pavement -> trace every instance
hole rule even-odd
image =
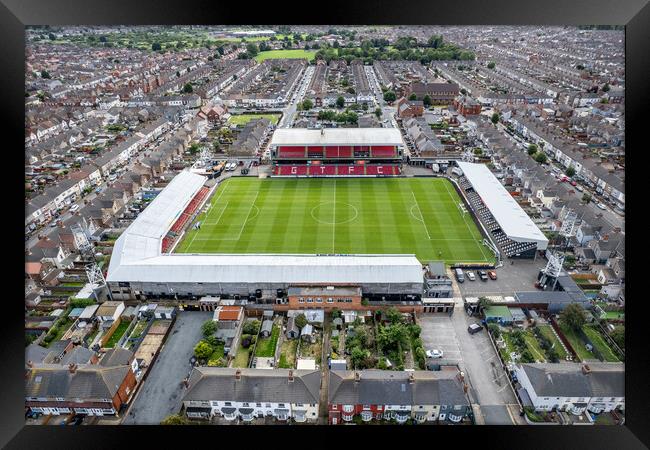
[[[477,424],[497,424],[510,425],[520,423],[516,398],[509,384],[507,375],[503,369],[493,346],[485,330],[472,335],[466,330],[470,324],[479,322],[478,318],[468,316],[464,309],[458,283],[452,278],[453,293],[457,301],[452,315],[442,314],[424,314],[420,316],[421,338],[426,349],[441,348],[445,355],[438,361],[458,365],[465,375],[470,387],[468,393],[471,403],[479,407],[474,407]],[[491,280],[486,283],[476,281],[475,283],[488,284]]]
[[[459,290],[463,297],[475,297],[487,295],[512,296],[516,291],[533,291],[537,289],[534,287],[539,271],[546,266],[546,261],[539,256],[536,261],[528,260],[505,260],[503,266],[495,270],[497,274],[497,280],[493,280],[481,281],[475,270],[476,280],[472,281],[465,277],[465,282],[458,284]]]
[[[129,425],[137,424],[156,425],[169,415],[178,413],[180,409],[183,391],[183,380],[188,375],[192,368],[189,360],[193,353],[193,348],[201,338],[201,325],[212,317],[212,312],[194,311],[180,311],[175,323],[158,357],[138,392],[122,423]]]

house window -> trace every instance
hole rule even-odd
[[[307,303],[313,303],[313,299],[312,298],[308,298],[307,301]]]
[[[363,409],[365,410],[369,410],[371,409],[370,405],[363,405]]]
[[[334,404],[333,406],[332,404],[332,409],[334,410],[338,410],[338,405]]]
[[[299,303],[304,303],[304,299],[303,298],[299,298]]]
[[[353,412],[354,408],[354,406],[352,405],[344,405],[343,407],[343,411],[349,413]]]
[[[333,303],[333,298],[328,298],[327,301],[327,303]]]
[[[316,303],[322,303],[322,298],[317,298],[316,301]]]

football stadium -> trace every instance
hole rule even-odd
[[[330,178],[262,179],[235,177],[223,182],[196,221],[200,228],[190,229],[176,249],[176,253],[270,253],[325,254],[415,254],[420,261],[443,260],[448,263],[494,262],[494,254],[482,244],[482,237],[449,180],[442,178],[344,179]]]
[[[504,258],[534,258],[538,251],[546,249],[547,239],[484,164],[456,162],[453,175],[408,177],[401,175],[402,152],[398,130],[338,129],[321,130],[278,129],[271,142],[271,177],[232,176],[213,181],[187,170],[180,172],[116,240],[106,277],[114,298],[133,299],[222,297],[255,303],[288,304],[287,293],[293,288],[359,289],[366,300],[408,308],[417,307],[423,297],[433,295],[424,281],[427,263],[438,260],[450,267],[494,267]]]

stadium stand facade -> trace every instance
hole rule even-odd
[[[548,244],[548,240],[541,230],[537,227],[526,213],[518,204],[485,165],[462,162],[457,162],[463,174],[458,178],[458,184],[468,201],[473,212],[485,226],[505,256],[512,258],[534,258],[538,250],[545,250]]]
[[[403,143],[399,130],[384,128],[359,128],[309,129],[296,128],[292,129],[279,129],[275,131],[271,144],[271,155],[273,162],[273,176],[308,176],[312,177],[325,176],[392,176],[401,174],[402,151]]]

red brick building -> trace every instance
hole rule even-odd
[[[367,309],[367,307],[362,307],[362,292],[360,287],[356,286],[300,286],[298,287],[290,287],[288,290],[288,304],[290,309],[318,308],[321,309]]]
[[[421,117],[424,113],[424,105],[422,101],[410,101],[403,97],[397,102],[397,111],[398,117],[403,118]]]
[[[454,108],[461,114],[464,116],[472,115],[476,115],[480,114],[481,110],[481,105],[477,102],[470,98],[464,96],[453,100],[453,104]]]
[[[412,94],[416,94],[416,100],[422,101],[424,97],[429,96],[433,104],[444,105],[448,105],[452,103],[455,98],[459,95],[459,88],[457,84],[453,83],[430,83],[414,82],[405,88],[404,97],[409,98]]]
[[[117,415],[123,405],[127,404],[134,390],[136,383],[135,374],[130,364],[107,367],[100,364],[86,364],[82,365],[72,364],[67,366],[59,364],[39,364],[27,369],[25,387],[25,405],[33,412],[37,412],[46,415],[55,415],[75,413],[94,416]]]

